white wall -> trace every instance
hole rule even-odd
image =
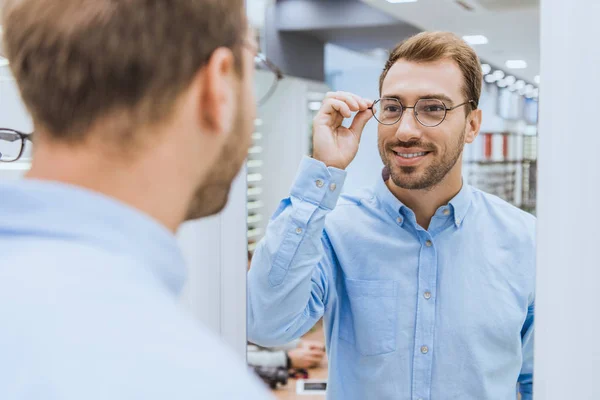
[[[258,130],[264,135],[261,144],[263,148],[262,157],[264,163],[261,171],[263,178],[261,185],[264,191],[261,197],[264,203],[263,213],[264,217],[260,226],[265,230],[270,218],[277,208],[282,199],[288,197],[300,163],[303,157],[308,154],[310,145],[312,141],[312,116],[308,108],[308,104],[311,93],[320,93],[325,94],[328,88],[323,84],[299,78],[286,77],[279,84],[272,97],[257,112],[263,123]]]
[[[178,233],[178,239],[188,267],[188,279],[182,295],[182,303],[201,321],[219,335],[243,358],[246,354],[246,272],[247,268],[246,207],[246,170],[243,168],[233,184],[228,204],[224,211],[216,216],[183,224]]]
[[[535,376],[535,400],[600,399],[600,289],[600,266],[597,229],[600,224],[598,201],[600,197],[600,136],[598,126],[598,109],[594,96],[600,89],[600,76],[595,69],[600,63],[600,52],[591,39],[600,36],[600,25],[596,22],[600,11],[600,3],[595,0],[580,0],[572,3],[559,0],[541,0],[541,75],[538,208],[538,253],[536,319]]]

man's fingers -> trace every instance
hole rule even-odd
[[[364,110],[370,106],[367,100],[355,94],[348,92],[339,91],[337,92],[331,92],[327,93],[326,98],[332,98],[346,102],[349,106],[351,110],[355,112]]]
[[[328,114],[336,114],[336,113],[341,115],[345,118],[350,118],[352,114],[351,110],[347,103],[341,100],[333,98],[329,98],[323,102],[322,109],[323,113]]]
[[[353,132],[360,138],[365,127],[367,123],[373,116],[372,110],[367,109],[356,114],[349,129]]]

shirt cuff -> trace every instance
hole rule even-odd
[[[330,210],[334,208],[340,195],[347,173],[345,170],[341,170],[333,167],[328,167],[322,162],[312,158],[305,156],[301,163],[291,191],[292,196],[298,197],[302,199],[313,203]]]

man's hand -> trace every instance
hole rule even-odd
[[[301,341],[298,348],[288,351],[288,355],[290,358],[292,368],[310,368],[317,367],[321,362],[325,354],[323,343],[308,341]]]
[[[298,347],[302,348],[313,349],[317,349],[325,352],[325,348],[323,343],[318,341],[305,340],[301,340],[298,346]]]
[[[313,158],[323,162],[329,167],[344,169],[349,165],[356,155],[363,129],[368,121],[373,115],[368,108],[372,106],[372,101],[368,100],[347,92],[328,92],[322,106],[313,121]],[[352,112],[357,112],[349,128],[342,126],[344,118],[351,117]]]

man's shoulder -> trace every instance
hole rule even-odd
[[[44,249],[51,247],[56,251],[46,258],[13,246],[10,258],[12,268],[2,268],[0,275],[0,315],[6,327],[0,334],[0,351],[3,355],[0,365],[0,398],[9,391],[18,391],[45,379],[52,370],[52,381],[40,387],[39,397],[52,397],[53,392],[60,393],[62,399],[97,398],[139,398],[156,399],[163,398],[260,399],[267,398],[265,392],[249,374],[241,357],[237,357],[218,337],[186,311],[174,295],[159,284],[157,280],[124,254],[113,254],[85,246],[53,240],[38,242],[35,249],[49,255]],[[11,374],[25,370],[30,372],[20,379]],[[91,387],[98,388],[98,393],[90,396]]]
[[[336,207],[333,211],[335,212],[342,213],[352,212],[370,207],[375,199],[375,194],[373,188],[367,187],[362,187],[364,188],[357,189],[350,192],[345,192],[341,194]]]
[[[523,210],[495,195],[488,193],[476,188],[470,187],[473,193],[473,197],[479,211],[486,213],[487,216],[491,216],[499,220],[501,220],[509,224],[515,224],[529,232],[534,232],[536,224],[536,217],[530,213]]]

